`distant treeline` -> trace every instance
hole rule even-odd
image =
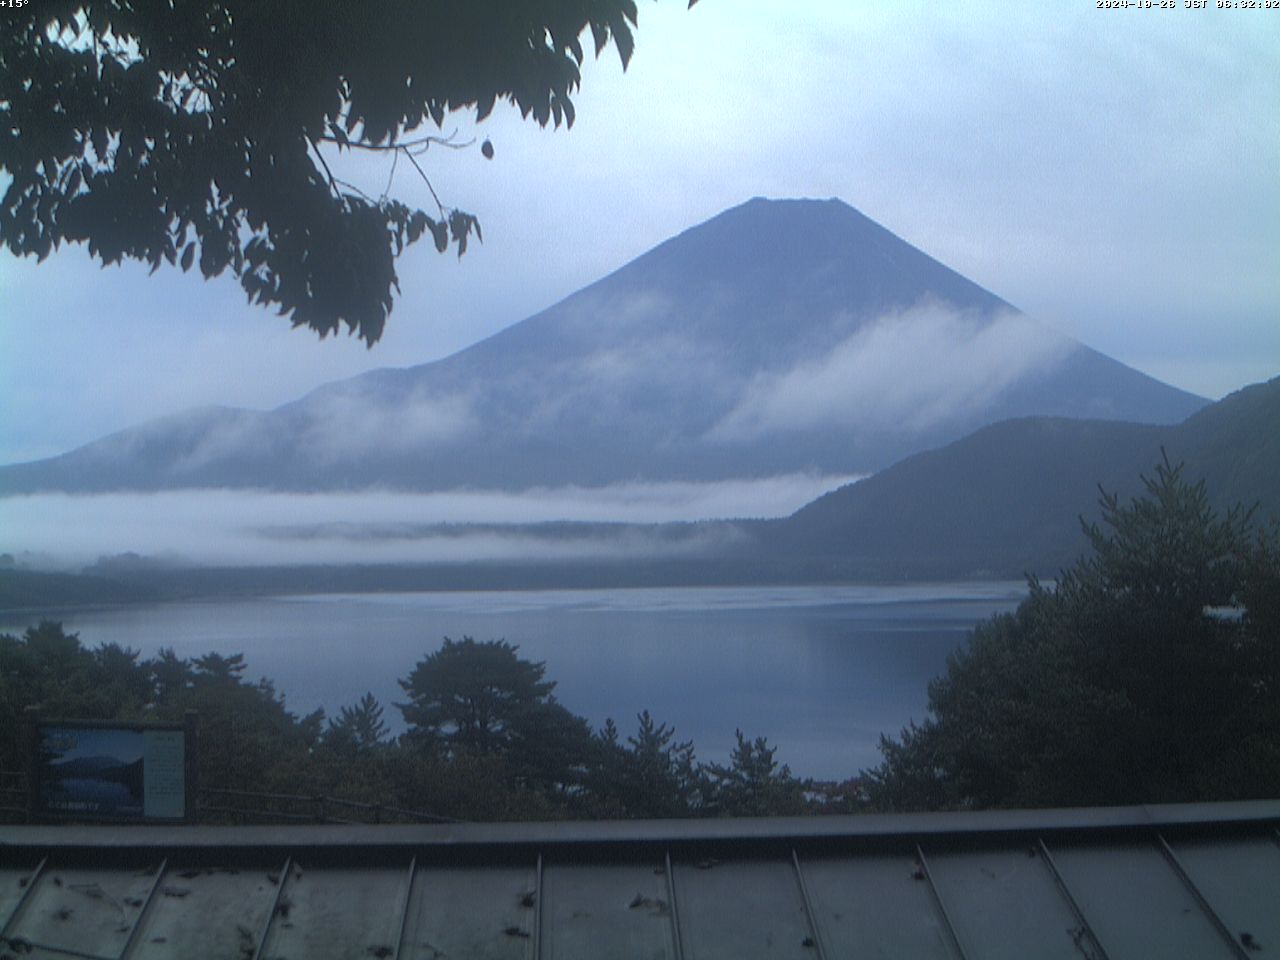
[[[900,582],[902,577],[868,563],[855,564],[781,557],[710,558],[636,561],[598,560],[575,562],[390,564],[196,567],[100,564],[81,573],[45,573],[19,569],[0,569],[0,611],[52,612],[63,608],[233,597],[311,594],[487,590],[594,589],[634,587],[786,585],[843,582]],[[929,575],[943,579],[951,568],[940,565]],[[1001,572],[1015,579],[1024,571],[1013,567]]]

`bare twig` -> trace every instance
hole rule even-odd
[[[308,137],[308,141],[328,180],[331,190],[336,198],[342,199],[342,194],[338,186],[338,182],[332,173],[319,148],[318,144],[314,138]]]
[[[440,214],[442,218],[446,216],[446,211],[429,179],[413,155],[410,151],[404,150],[405,155],[413,165],[421,177],[428,187],[437,205]]]
[[[386,144],[375,144],[351,139],[343,140],[328,134],[321,135],[319,139],[323,142],[328,142],[352,149],[359,149],[372,152],[395,152],[412,150],[421,153],[433,144],[451,149],[459,150],[472,146],[475,142],[475,138],[465,141],[456,140],[456,130],[446,137],[426,136],[404,141],[393,140]]]
[[[366,193],[358,186],[348,181],[333,177],[332,181],[335,186],[340,186],[347,189],[375,206],[380,205],[382,201],[376,200],[370,195]],[[384,193],[384,200],[386,195]]]
[[[399,151],[395,151],[392,156],[392,162],[390,171],[387,182],[382,195],[383,202],[388,198],[397,168]]]

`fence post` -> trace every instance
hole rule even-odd
[[[34,823],[39,801],[38,790],[39,707],[29,704],[23,711],[22,736],[26,754],[25,763],[27,774],[26,809],[26,820],[28,824]]]
[[[199,738],[198,711],[188,709],[184,714],[183,722],[184,730],[184,823],[197,823],[201,820],[198,807],[199,797],[198,768]]]

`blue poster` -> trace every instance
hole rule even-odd
[[[37,759],[38,805],[41,811],[60,815],[130,819],[135,818],[181,819],[185,814],[184,735],[182,730],[94,727],[40,726]]]

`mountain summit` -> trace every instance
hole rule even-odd
[[[556,305],[442,361],[401,369],[384,369],[330,384],[270,412],[205,408],[143,424],[49,460],[0,468],[0,491],[143,489],[225,486],[307,490],[380,486],[408,489],[499,488],[671,480],[707,481],[807,471],[846,474],[874,471],[910,453],[946,443],[995,420],[1044,414],[1173,424],[1205,404],[1202,399],[1160,383],[1043,326],[840,201],[754,199],[693,227]]]

